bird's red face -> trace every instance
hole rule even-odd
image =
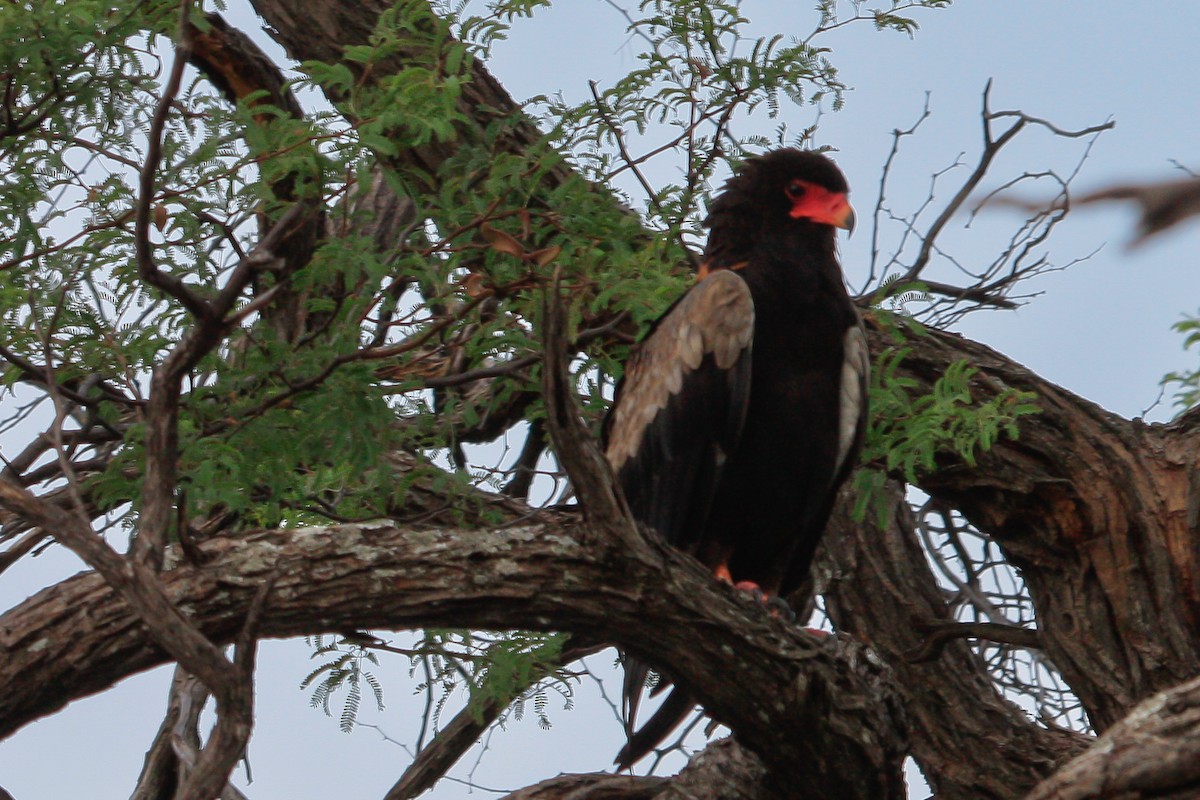
[[[825,224],[852,231],[856,217],[845,193],[831,191],[815,183],[799,179],[792,179],[786,186],[784,191],[791,205],[789,216],[795,219],[808,219],[814,222]]]

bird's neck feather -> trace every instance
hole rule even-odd
[[[770,220],[762,217],[752,218],[739,216],[712,221],[708,243],[705,250],[705,260],[709,270],[735,268],[748,262],[753,266],[767,268],[773,262],[779,262],[780,266],[808,265],[819,270],[830,264],[837,270],[835,230],[829,226],[811,223],[805,220]]]

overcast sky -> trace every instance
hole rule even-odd
[[[848,175],[861,224],[875,200],[881,165],[891,145],[890,130],[914,123],[929,91],[932,116],[906,148],[892,197],[920,200],[932,173],[962,157],[969,164],[980,148],[979,102],[986,81],[993,78],[992,108],[1021,109],[1069,129],[1115,120],[1117,128],[1101,137],[1077,185],[1087,190],[1114,182],[1176,177],[1171,158],[1200,169],[1200,120],[1196,81],[1195,34],[1200,28],[1200,4],[1021,0],[992,3],[960,1],[945,11],[922,13],[916,39],[863,26],[844,29],[823,40],[846,83],[853,87],[842,112],[825,115],[817,141],[837,148],[836,159]],[[1169,325],[1200,307],[1200,273],[1195,262],[1200,226],[1182,230],[1130,253],[1125,247],[1135,220],[1126,208],[1077,211],[1056,233],[1049,247],[1061,263],[1102,249],[1086,263],[1038,281],[1045,294],[1017,312],[970,316],[960,330],[1016,358],[1047,378],[1122,415],[1137,416],[1155,403],[1162,374],[1196,364]],[[298,684],[312,666],[303,642],[267,642],[260,651],[258,723],[250,752],[254,783],[239,770],[238,782],[254,800],[382,796],[410,760],[404,750],[367,728],[348,736],[308,703]],[[19,800],[128,797],[164,707],[169,671],[160,668],[30,726],[0,745],[0,783]],[[604,0],[562,0],[556,8],[521,26],[497,52],[491,69],[518,99],[561,90],[571,99],[585,96],[587,80],[609,81],[636,64],[621,16]],[[576,711],[550,707],[555,730],[543,732],[529,719],[491,737],[482,758],[475,752],[453,774],[489,788],[510,790],[560,772],[606,770],[622,736],[610,710],[589,682],[579,687]],[[379,670],[387,692],[387,711],[362,715],[404,745],[414,742],[419,710],[403,661],[394,661]],[[80,569],[71,556],[53,551],[0,576],[0,608],[8,608],[47,583]],[[744,9],[759,31],[804,36],[816,22],[810,3],[746,1]],[[995,246],[989,231],[1018,220],[1011,212],[996,210],[967,231],[959,218],[948,233],[960,259],[988,258]],[[1049,136],[1028,136],[997,165],[1010,173],[1068,164],[1070,159]],[[853,275],[865,260],[869,238],[861,232],[842,247],[847,273]],[[230,0],[230,18],[246,26],[253,20],[240,0]],[[432,798],[465,797],[465,786],[445,782]],[[806,111],[788,113],[793,130],[809,124]],[[1149,418],[1169,419],[1171,405],[1164,401]],[[762,117],[765,132],[777,124]]]

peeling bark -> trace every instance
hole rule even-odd
[[[1105,797],[1125,800],[1184,800],[1200,794],[1200,680],[1194,680],[1159,694],[1142,703],[1120,722],[1111,727],[1091,748],[1037,787],[1027,800],[1100,800]]]

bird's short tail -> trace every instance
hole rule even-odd
[[[619,770],[625,770],[655,750],[670,733],[681,724],[695,706],[695,702],[687,691],[675,685],[669,696],[641,728],[635,730],[637,712],[649,670],[649,666],[627,655],[625,659],[625,676],[623,686],[623,708],[627,737],[627,742],[614,760]],[[664,676],[650,695],[659,693],[670,685]]]

